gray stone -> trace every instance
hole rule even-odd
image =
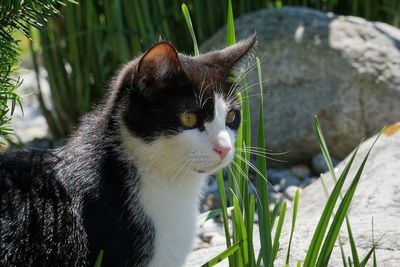
[[[282,8],[256,11],[234,21],[238,39],[245,38],[257,32],[258,44],[255,51],[258,56],[265,60],[262,65],[265,93],[264,102],[267,147],[276,152],[289,151],[277,158],[286,161],[288,165],[299,162],[308,162],[319,150],[313,127],[313,117],[318,114],[331,154],[341,160],[355,147],[363,137],[369,137],[384,125],[392,123],[400,119],[400,30],[382,23],[369,22],[361,18],[331,15],[307,8]],[[253,129],[257,129],[259,90],[255,71],[251,71],[247,80],[250,87]],[[203,51],[224,46],[226,30],[223,28],[200,47]],[[270,160],[269,166],[278,163]],[[255,136],[258,131],[251,131]],[[257,139],[254,135],[252,141]]]
[[[400,213],[400,177],[399,173],[400,167],[400,122],[389,127],[380,138],[373,149],[368,160],[354,196],[349,213],[350,221],[360,258],[365,256],[372,244],[372,217],[374,222],[374,238],[379,241],[376,250],[378,266],[400,266],[400,230],[398,226]],[[297,260],[303,261],[318,221],[326,202],[326,197],[321,183],[314,183],[302,191],[300,195],[298,217],[292,244],[290,261],[293,265]],[[203,250],[199,250],[189,255],[186,266],[198,266],[222,251],[226,248],[220,245]],[[290,231],[292,209],[288,208],[287,214],[280,241],[281,248],[278,253],[278,257],[275,266],[283,266],[286,255]],[[374,139],[372,138],[362,144],[345,184],[345,190],[351,182]],[[343,266],[339,249],[336,244],[332,254],[329,266]],[[351,255],[346,228],[343,224],[341,233],[346,255]],[[349,159],[350,155],[338,165],[335,172],[337,176],[341,173]],[[255,225],[254,232],[254,245],[257,252],[259,248],[259,232]],[[327,172],[323,177],[329,189],[333,189],[333,181]],[[224,261],[219,266],[228,266],[228,262]]]
[[[310,177],[311,173],[311,171],[309,167],[307,165],[303,164],[299,164],[299,165],[292,166],[290,169],[290,173],[298,178],[303,179]]]
[[[329,171],[329,169],[326,163],[322,153],[320,153],[318,154],[312,158],[312,167],[314,172],[319,175],[319,174],[324,173]],[[340,161],[332,157],[332,162],[335,167],[339,162]]]
[[[297,177],[289,176],[291,177],[287,177],[281,180],[279,186],[280,184],[280,191],[283,192],[288,188],[288,187],[293,186],[299,187],[302,183],[300,179],[296,178]]]
[[[268,181],[272,183],[273,185],[278,184],[279,184],[281,180],[286,178],[292,176],[289,169],[281,169],[269,168],[268,170],[267,168]]]

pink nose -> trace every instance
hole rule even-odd
[[[213,150],[219,155],[221,159],[225,158],[225,156],[229,153],[232,148],[231,146],[222,146],[218,145],[214,147]]]

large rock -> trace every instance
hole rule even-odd
[[[283,8],[279,9],[261,10],[241,17],[235,21],[237,39],[245,38],[257,31],[258,45],[255,51],[258,56],[265,59],[262,65],[265,91],[265,120],[267,146],[277,152],[288,151],[287,155],[279,156],[289,164],[308,161],[319,151],[313,128],[313,118],[316,113],[319,117],[322,125],[330,125],[325,134],[333,156],[342,159],[358,144],[361,138],[370,136],[386,124],[395,123],[400,117],[400,33],[398,29],[383,23],[373,23],[357,17],[336,16],[305,8]],[[252,127],[255,141],[257,125],[259,93],[259,86],[251,86],[250,91],[253,115]],[[203,45],[201,49],[205,51],[225,45],[226,30],[222,29]],[[255,84],[257,80],[254,70],[250,75],[250,84]]]
[[[378,266],[400,266],[400,230],[399,226],[400,212],[400,122],[388,128],[378,141],[373,149],[365,168],[351,205],[349,216],[360,257],[364,257],[371,247],[372,243],[372,218],[374,222],[374,240],[379,240],[376,251]],[[302,191],[300,196],[298,216],[291,251],[291,263],[293,264],[299,260],[303,261],[312,236],[325,204],[326,197],[320,182],[316,182]],[[196,266],[209,260],[219,252],[223,251],[224,246],[220,245],[205,249],[201,249],[192,253],[189,258],[186,266]],[[286,218],[281,238],[281,249],[278,254],[277,266],[283,266],[287,250],[291,224],[291,217]],[[371,145],[374,138],[372,138],[362,144],[348,177],[346,188],[351,181]],[[329,266],[342,266],[339,248],[335,246]],[[346,228],[343,224],[341,236],[347,255],[351,255]],[[350,157],[338,165],[336,172],[338,177]],[[333,189],[333,183],[328,174],[324,174],[324,178],[329,188]],[[254,235],[255,247],[259,249],[258,232]],[[228,266],[226,261],[218,266]],[[287,215],[292,213],[289,208]]]

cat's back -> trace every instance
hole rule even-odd
[[[28,190],[37,176],[43,176],[44,172],[50,169],[56,158],[50,150],[23,149],[25,150],[13,150],[2,153],[0,153],[0,182],[3,187],[0,188],[4,189],[8,189],[9,186],[17,187],[22,190]]]
[[[18,150],[0,154],[0,266],[41,266],[54,264],[59,267],[60,263],[70,266],[84,266],[84,258],[86,251],[84,240],[84,231],[80,224],[72,203],[72,197],[57,177],[54,167],[59,160],[54,152],[50,150]],[[65,255],[74,255],[73,259]]]

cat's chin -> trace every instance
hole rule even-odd
[[[207,167],[199,169],[194,168],[193,171],[199,174],[205,174],[210,175],[217,172],[218,170],[222,169],[228,165],[230,161],[226,162],[220,162],[217,164]]]

